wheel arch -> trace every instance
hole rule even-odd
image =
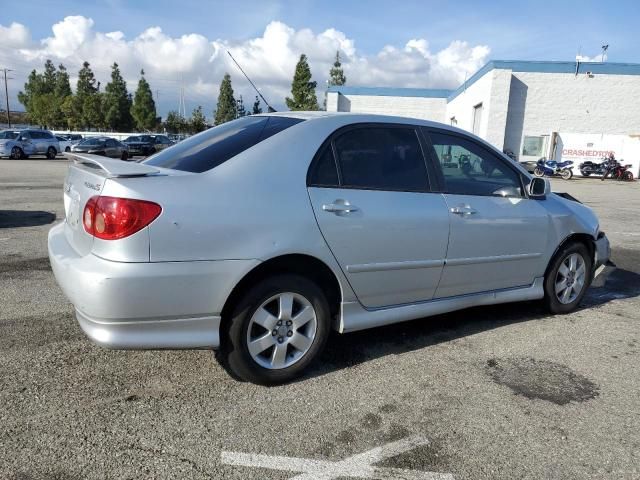
[[[341,302],[343,297],[342,287],[337,276],[325,262],[313,256],[305,254],[284,254],[262,262],[247,273],[236,285],[228,296],[221,312],[222,321],[221,328],[228,322],[235,307],[245,293],[253,286],[266,277],[284,273],[301,275],[315,282],[323,291],[327,297],[329,304],[332,319],[339,315]],[[334,323],[331,328],[335,328]]]
[[[585,233],[572,233],[565,237],[556,248],[549,260],[545,272],[545,277],[546,277],[554,260],[560,251],[567,245],[571,243],[582,243],[588,250],[592,262],[594,262],[596,249],[595,240],[592,235]]]

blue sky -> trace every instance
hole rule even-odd
[[[274,103],[282,106],[296,57],[305,49],[319,87],[324,84],[335,49],[343,50],[345,71],[350,84],[450,88],[488,59],[573,60],[578,51],[591,58],[598,56],[603,43],[610,44],[607,61],[640,63],[639,37],[640,4],[632,1],[609,2],[571,1],[518,2],[502,0],[491,2],[460,0],[455,2],[409,1],[268,1],[178,1],[70,0],[60,1],[30,0],[3,6],[0,15],[0,30],[16,23],[29,34],[15,27],[11,32],[17,40],[0,43],[0,64],[16,70],[12,92],[18,89],[31,68],[39,68],[45,57],[64,63],[72,70],[85,59],[93,64],[99,77],[108,81],[108,65],[114,61],[121,64],[133,90],[140,68],[145,68],[152,86],[158,91],[161,114],[175,107],[180,86],[184,86],[188,110],[201,103],[209,115],[214,107],[216,88],[224,71],[232,73],[237,91],[252,100],[253,94],[220,53],[229,48],[239,57],[266,93],[275,97]],[[151,51],[149,36],[154,37],[156,47],[170,43],[168,50]],[[174,65],[164,55],[174,55],[183,62],[179,65]],[[105,39],[104,34],[117,31],[123,33]],[[63,22],[70,15],[84,20]],[[151,26],[162,29],[142,35]],[[285,47],[289,58],[278,58]],[[51,32],[54,24],[61,24],[57,33]],[[143,51],[137,48],[141,43],[150,47]]]

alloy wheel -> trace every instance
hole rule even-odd
[[[570,304],[578,297],[584,288],[586,277],[586,270],[584,258],[578,253],[572,253],[563,260],[557,272],[555,280],[555,293],[559,302],[563,304]]]
[[[311,347],[316,335],[318,324],[315,310],[310,301],[300,294],[289,292],[283,292],[269,298],[261,304],[253,314],[248,326],[246,342],[249,353],[256,363],[266,369],[284,369],[294,364],[304,357]]]

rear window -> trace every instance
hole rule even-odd
[[[298,119],[285,117],[247,116],[218,126],[191,137],[154,155],[143,163],[160,167],[197,173],[212,169],[260,142],[302,121]]]

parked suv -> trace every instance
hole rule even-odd
[[[246,116],[200,133],[138,164],[79,154],[70,165],[64,185],[65,220],[49,232],[49,258],[56,279],[74,306],[79,324],[92,340],[112,348],[217,348],[224,366],[236,377],[268,385],[292,379],[319,356],[333,328],[340,334],[475,306],[538,299],[555,315],[577,309],[598,267],[610,258],[609,244],[593,211],[579,202],[550,192],[548,179],[532,177],[522,167],[483,140],[451,126],[416,119],[360,114],[329,114],[323,111]]]
[[[31,129],[23,130],[7,130],[0,132],[0,157],[7,157],[15,159],[25,159],[32,155],[44,155],[49,159],[54,159],[60,150],[58,139],[49,130]]]

